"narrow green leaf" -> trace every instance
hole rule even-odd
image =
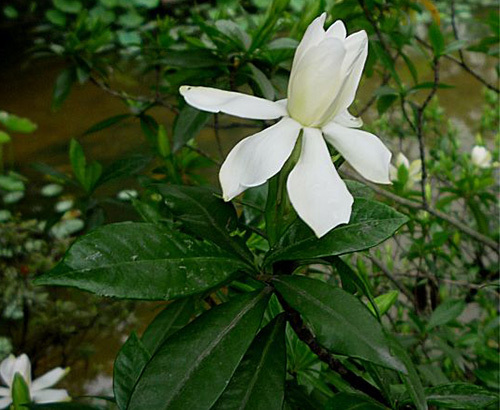
[[[351,218],[349,224],[338,226],[319,240],[310,229],[298,218],[266,255],[265,263],[269,264],[282,260],[309,259],[340,255],[367,249],[377,245],[393,235],[409,218],[382,203],[361,198],[355,198]]]
[[[436,23],[432,23],[429,27],[428,36],[429,36],[429,40],[432,46],[435,56],[439,56],[443,54],[445,43],[443,35],[440,28]]]
[[[383,406],[372,400],[366,396],[361,395],[342,392],[337,394],[333,398],[329,400],[325,407],[325,410],[381,410],[388,409]]]
[[[151,354],[155,353],[159,346],[169,337],[188,323],[194,312],[194,303],[192,298],[184,298],[170,304],[158,314],[145,330],[141,340],[143,344]]]
[[[281,276],[273,281],[278,291],[293,308],[300,312],[310,325],[319,342],[332,352],[358,358],[400,371],[405,371],[404,365],[392,355],[380,324],[360,301],[355,297],[339,288],[335,288],[319,280],[298,276]]]
[[[170,154],[170,142],[165,128],[163,125],[159,125],[158,129],[157,138],[157,145],[159,154],[164,158],[168,157]]]
[[[53,111],[58,110],[69,95],[76,76],[73,66],[65,69],[60,73],[55,82],[52,97],[52,103],[51,107]]]
[[[427,332],[438,326],[444,325],[451,321],[455,319],[462,313],[465,308],[465,302],[462,300],[448,299],[437,307],[432,314],[427,325]]]
[[[134,332],[130,336],[120,350],[115,360],[113,370],[113,390],[117,405],[122,410],[126,409],[132,392],[144,368],[151,357],[150,353],[142,343]]]
[[[211,113],[198,110],[188,105],[186,105],[180,112],[175,121],[173,131],[173,148],[174,152],[180,149],[185,144],[192,139],[196,137],[203,128],[210,117]]]
[[[36,278],[34,282],[39,285],[67,286],[74,287],[100,295],[124,298],[154,300],[168,300],[206,291],[224,282],[240,270],[245,269],[246,265],[229,253],[211,244],[195,240],[188,236],[172,230],[167,227],[144,223],[125,222],[103,226],[76,240],[67,252],[61,263],[52,270]]]
[[[248,68],[249,66],[251,74],[250,77],[255,83],[259,89],[263,97],[269,100],[274,100],[275,96],[275,93],[273,85],[263,72],[254,65],[252,63],[248,63]]]
[[[252,409],[281,410],[283,406],[286,371],[286,359],[285,328],[286,324],[285,317],[281,314],[271,321],[257,336],[246,353],[227,387],[211,410]]]
[[[100,185],[107,182],[115,179],[127,177],[129,178],[139,173],[151,163],[152,159],[150,156],[146,156],[141,154],[138,154],[127,157],[118,159],[108,166],[103,172],[98,182]]]
[[[479,386],[463,383],[454,383],[452,384],[440,385],[426,389],[427,400],[428,404],[436,406],[440,408],[461,409],[480,409],[489,407],[496,404],[498,408],[498,395]]]
[[[202,315],[190,324],[177,332],[162,345],[147,365],[133,392],[128,410],[152,409],[159,410],[209,409],[221,394],[253,339],[261,321],[270,293],[266,290],[236,297],[229,302],[214,308]]]
[[[212,189],[205,187],[194,187],[175,185],[158,184],[154,186],[165,199],[165,203],[175,217],[182,221],[184,225],[192,234],[211,241],[227,251],[235,254],[247,262],[251,267],[253,264],[253,257],[243,240],[240,237],[231,235],[238,227],[236,210],[232,204],[224,201],[216,196]]]
[[[398,300],[399,293],[396,289],[385,294],[375,297],[375,303],[379,311],[380,316],[383,316],[394,304]],[[366,306],[371,310],[373,314],[376,314],[374,307],[371,304]]]
[[[105,119],[95,124],[86,130],[83,134],[84,135],[88,135],[102,130],[108,128],[125,120],[126,119],[130,118],[133,116],[130,114],[121,114],[119,115],[113,116]]]

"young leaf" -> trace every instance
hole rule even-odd
[[[376,297],[374,301],[379,311],[379,315],[382,316],[391,308],[398,299],[399,293],[396,289],[385,294]],[[373,314],[376,314],[374,307],[371,304],[366,306],[371,310]]]
[[[391,354],[388,343],[384,335],[381,325],[357,298],[339,288],[335,288],[319,280],[298,276],[281,276],[273,281],[274,285],[283,298],[307,320],[318,340],[323,346],[335,353],[363,359],[389,368],[404,372],[405,368],[403,364]]]
[[[146,223],[125,222],[103,226],[76,240],[67,252],[62,262],[49,272],[37,277],[34,282],[39,285],[67,286],[74,287],[100,295],[124,298],[154,300],[168,300],[206,291],[224,282],[240,270],[248,266],[229,253],[211,244],[199,241],[163,226]]]
[[[192,234],[211,241],[224,249],[237,255],[253,266],[253,257],[243,240],[237,236],[230,236],[237,228],[237,215],[234,206],[217,197],[212,189],[204,187],[194,187],[175,185],[158,184],[154,186],[165,199],[165,203],[175,217],[182,221],[184,225]]]
[[[203,128],[210,117],[211,113],[198,110],[188,105],[186,105],[181,111],[177,117],[174,125],[173,134],[173,148],[174,152],[180,149],[185,144],[192,139],[196,137]]]
[[[142,343],[134,332],[130,336],[120,350],[115,360],[113,370],[113,390],[117,405],[122,410],[126,409],[133,389],[144,368],[151,357],[150,353]]]
[[[228,386],[211,410],[252,409],[281,410],[283,405],[286,370],[286,359],[285,328],[286,324],[285,317],[281,314],[271,321],[258,335],[254,340],[239,365]]]
[[[19,117],[13,114],[8,113],[5,111],[0,111],[0,123],[6,127],[9,131],[23,133],[30,133],[34,132],[37,128],[37,124],[36,124],[27,118]]]
[[[92,191],[100,177],[102,172],[102,166],[95,161],[89,164],[87,164],[86,158],[82,147],[76,139],[72,139],[70,143],[70,148],[69,155],[71,164],[75,177],[88,194]]]
[[[393,235],[409,218],[382,203],[361,198],[355,198],[350,222],[346,225],[342,225],[334,229],[319,240],[301,220],[297,219],[274,246],[266,256],[265,264],[269,264],[282,260],[309,259],[340,255],[367,249],[377,245]]]
[[[253,339],[261,321],[270,293],[266,290],[236,297],[229,302],[214,308],[202,315],[190,324],[177,332],[162,345],[146,366],[132,394],[128,410],[153,409],[157,410],[190,409],[209,409],[221,394]]]
[[[453,320],[459,316],[465,308],[465,302],[462,300],[448,299],[443,303],[436,308],[432,314],[427,325],[427,332],[438,326],[443,325]]]

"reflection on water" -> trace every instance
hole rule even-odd
[[[28,167],[32,162],[44,162],[64,171],[69,171],[67,151],[70,137],[79,137],[88,157],[106,164],[129,153],[143,149],[144,140],[137,120],[130,120],[101,132],[82,137],[82,133],[96,122],[114,115],[126,113],[127,109],[118,99],[105,93],[93,85],[75,86],[70,96],[58,113],[50,112],[50,102],[54,80],[62,67],[59,63],[51,61],[35,61],[21,71],[18,64],[2,65],[0,76],[0,108],[19,115],[29,117],[40,126],[34,134],[14,137],[12,153],[18,170],[35,181],[41,177]],[[110,394],[113,359],[132,327],[127,324],[109,334],[89,334],[87,342],[94,344],[95,348],[88,360],[75,362],[65,384],[73,394]],[[466,145],[472,145],[473,137],[482,109],[482,86],[459,67],[443,60],[441,80],[456,87],[452,89],[439,90],[438,96],[447,116],[455,122]],[[255,128],[221,129],[220,136],[225,154],[241,138],[255,132]],[[136,313],[135,327],[141,332],[153,315],[154,304],[141,304]],[[199,137],[199,147],[217,157],[212,129],[206,128]],[[360,88],[358,96],[361,107],[380,82],[376,79],[368,79]],[[158,121],[170,129],[173,117],[166,109],[157,108],[152,113]],[[493,67],[484,60],[478,59],[470,64],[493,81]],[[422,81],[431,81],[431,71],[425,62],[416,65]],[[221,116],[221,125],[235,122],[236,118]],[[365,117],[366,123],[376,117],[376,111],[371,111]],[[120,187],[107,188],[117,191]]]

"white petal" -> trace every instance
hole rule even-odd
[[[32,391],[36,391],[48,388],[53,386],[59,382],[67,373],[69,369],[65,369],[58,367],[46,373],[33,381],[32,386]]]
[[[10,396],[11,392],[10,393],[10,388],[0,386],[0,396]]]
[[[349,221],[353,199],[334,167],[325,142],[319,129],[313,128],[304,128],[301,154],[298,162],[290,174],[287,183],[287,189],[292,204],[299,216],[315,233],[318,238],[322,236],[338,225]]]
[[[363,120],[350,114],[347,109],[345,109],[337,114],[334,118],[334,122],[343,126],[351,128],[358,128],[362,126],[363,124]]]
[[[10,355],[2,361],[0,365],[0,375],[5,384],[10,387],[12,383],[14,376],[14,368],[16,361],[16,359],[14,355]]]
[[[328,38],[307,51],[291,76],[288,87],[288,111],[290,116],[306,126],[316,126],[319,119],[323,117],[325,112],[336,98],[341,82],[341,70],[342,62],[346,53],[343,42],[337,38]]]
[[[6,409],[12,402],[12,401],[11,397],[3,397],[5,398],[0,398],[0,409]]]
[[[23,354],[16,358],[15,366],[14,364],[13,374],[20,373],[20,374],[23,378],[29,387],[31,384],[31,364],[29,359],[27,355]]]
[[[37,403],[48,403],[65,401],[69,401],[70,397],[65,389],[43,389],[45,390],[40,390],[32,393],[32,400]]]
[[[322,13],[321,15],[312,21],[306,30],[298,46],[297,46],[292,65],[292,74],[295,67],[300,61],[304,55],[310,48],[315,46],[321,42],[325,37],[325,31],[323,27],[326,19],[326,13]]]
[[[301,128],[300,124],[290,118],[285,117],[278,123],[258,133],[244,139],[237,144],[228,155],[220,170],[219,178],[223,191],[224,200],[229,201],[247,188],[260,185],[279,172],[282,167],[292,152]]]
[[[353,168],[369,181],[385,184],[390,183],[389,174],[389,166],[392,154],[378,137],[365,131],[344,127],[333,122],[328,123],[323,129],[326,140],[334,146],[350,164]]]
[[[326,36],[329,37],[334,37],[339,38],[343,40],[346,38],[346,33],[347,35],[346,29],[344,24],[341,20],[337,20],[330,26],[326,32]]]
[[[401,152],[399,152],[396,156],[396,158],[395,163],[398,168],[402,165],[407,169],[409,169],[410,165],[410,163],[407,157]]]
[[[216,113],[221,112],[243,118],[265,120],[276,119],[281,117],[287,115],[287,110],[275,102],[249,95],[235,92],[206,87],[185,86],[181,86],[179,92],[185,99],[188,104],[200,110]]]

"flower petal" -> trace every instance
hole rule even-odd
[[[368,180],[376,183],[389,184],[389,166],[392,154],[378,137],[365,131],[344,127],[334,122],[331,122],[322,128],[324,133],[326,140],[336,148],[355,170]]]
[[[32,393],[32,400],[36,403],[48,403],[65,401],[69,401],[70,397],[65,389],[43,389],[45,390],[40,390]]]
[[[285,107],[272,101],[250,95],[207,87],[181,86],[179,92],[185,99],[188,104],[200,110],[216,113],[221,112],[243,118],[263,120],[277,119],[288,114]]]
[[[57,367],[46,373],[33,381],[32,386],[32,391],[36,391],[48,388],[53,386],[59,382],[67,373],[69,369],[64,369],[60,367]]]
[[[327,38],[307,51],[300,62],[291,74],[288,87],[288,111],[290,116],[306,126],[316,126],[336,98],[341,80],[341,72],[342,62],[346,53],[343,41],[337,38]]]
[[[285,117],[278,123],[258,133],[244,139],[237,144],[228,155],[221,168],[219,176],[224,198],[227,202],[242,192],[247,188],[260,185],[279,172],[282,167],[292,152],[300,130],[302,126],[289,117]]]
[[[10,396],[8,397],[0,398],[0,409],[6,409],[12,402],[12,400]]]
[[[6,396],[10,397],[11,393],[10,388],[5,387],[1,387],[0,385],[0,396],[2,396],[6,397]]]
[[[363,121],[361,118],[351,115],[347,109],[345,109],[337,114],[334,118],[334,122],[343,126],[351,128],[358,128],[362,126],[363,125]]]
[[[346,186],[339,176],[333,164],[326,144],[319,129],[313,128],[304,128],[301,154],[298,162],[288,177],[287,188],[291,203],[301,219],[314,231],[317,237],[322,236],[338,225],[349,221],[353,199]]]
[[[23,378],[29,387],[31,384],[31,364],[29,359],[27,355],[26,354],[22,354],[16,358],[16,361],[14,365],[13,374],[13,378],[16,373],[20,373],[20,374]]]
[[[292,73],[294,69],[298,64],[304,55],[310,48],[315,46],[321,42],[325,38],[325,34],[324,25],[326,18],[326,13],[322,13],[322,14],[311,22],[305,32],[299,44],[296,49],[292,65]]]
[[[13,384],[12,383],[14,376],[14,368],[16,361],[16,359],[14,355],[10,355],[0,363],[0,375],[4,383],[9,387]]]
[[[339,38],[343,40],[345,40],[347,32],[344,24],[341,20],[337,20],[330,26],[326,32],[326,36],[329,37],[334,37]]]

